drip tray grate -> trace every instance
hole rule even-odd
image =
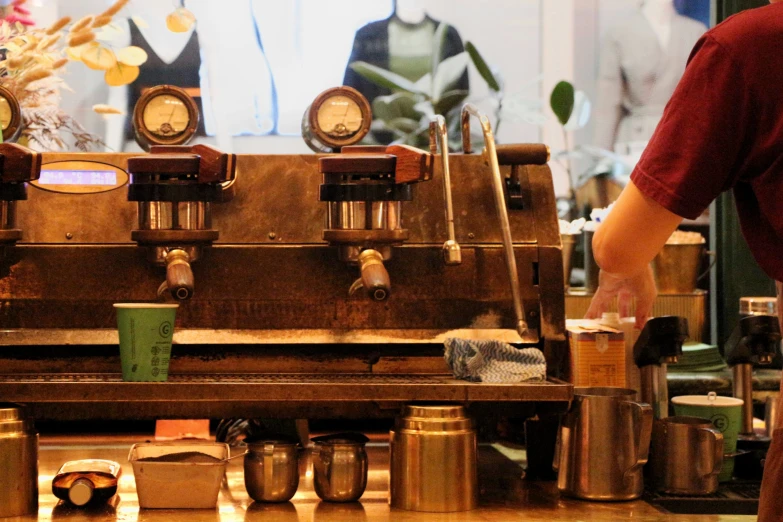
[[[661,511],[673,514],[736,515],[756,515],[758,511],[760,491],[760,482],[751,482],[738,481],[721,485],[716,493],[712,495],[695,497],[666,495],[649,491],[645,493],[644,500]]]

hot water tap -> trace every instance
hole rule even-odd
[[[168,290],[175,300],[182,301],[192,298],[195,284],[191,264],[201,258],[204,248],[219,238],[219,232],[211,226],[211,205],[226,200],[235,179],[235,157],[203,144],[191,146],[156,146],[151,148],[150,154],[128,159],[128,170],[131,177],[128,192],[128,200],[138,202],[138,229],[132,231],[131,238],[148,250],[148,258],[151,263],[166,268],[166,279],[157,292],[159,296]]]
[[[668,417],[668,401],[667,365],[676,363],[682,354],[682,346],[688,335],[688,322],[686,318],[671,316],[649,319],[634,346],[634,360],[636,365],[641,371],[641,401],[652,406],[655,418],[659,419]]]

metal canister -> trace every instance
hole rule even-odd
[[[395,427],[391,432],[390,451],[390,507],[407,510],[429,512],[456,512],[476,509],[478,502],[477,452],[477,438],[473,421],[467,417],[463,407],[458,405],[409,405],[404,408],[402,417],[396,418]]]
[[[38,513],[38,435],[30,419],[25,418],[23,409],[18,405],[0,404],[0,462],[2,462],[2,473],[0,473],[0,517],[14,517]]]

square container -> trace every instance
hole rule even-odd
[[[140,459],[165,456],[169,454],[189,452],[199,452],[222,460],[229,457],[229,446],[223,443],[190,441],[139,443],[131,448],[128,459],[132,464],[140,508],[160,509],[186,508],[195,509],[212,509],[216,507],[221,482],[228,462],[204,463],[166,462],[141,462]]]

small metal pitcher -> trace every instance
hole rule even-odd
[[[362,495],[366,489],[368,473],[368,460],[365,445],[370,439],[360,434],[336,434],[311,439],[315,444],[312,454],[314,473],[314,489],[319,498],[325,501],[334,502],[350,502],[357,501]]]
[[[661,492],[678,495],[707,495],[715,493],[718,488],[718,478],[723,462],[723,435],[712,424],[710,420],[696,417],[676,416],[655,421],[653,428],[651,459],[653,481],[656,489]]]
[[[297,441],[283,439],[248,441],[248,452],[245,456],[244,467],[245,487],[250,497],[257,501],[276,503],[286,502],[292,498],[297,490],[299,482],[299,463]]]
[[[553,467],[558,471],[558,488],[562,494],[587,500],[608,501],[631,500],[640,497],[643,491],[643,476],[642,469],[648,458],[653,418],[652,408],[648,404],[633,402],[637,392],[628,388],[576,388],[573,402],[569,411],[564,417],[559,431]]]

